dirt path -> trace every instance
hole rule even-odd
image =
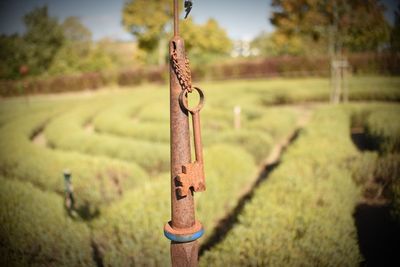
[[[46,138],[44,134],[44,127],[43,127],[34,134],[31,138],[32,143],[38,146],[42,147],[46,147],[48,143]]]
[[[297,106],[299,107],[295,107],[298,114],[297,127],[296,125],[297,130],[295,130],[295,132],[290,134],[284,138],[277,144],[274,147],[264,163],[265,166],[273,164],[279,161],[280,157],[283,152],[297,136],[293,136],[299,133],[295,133],[304,127],[309,121],[311,118],[312,112],[313,112],[311,107],[309,106]]]
[[[89,122],[85,124],[84,127],[84,132],[88,134],[93,134],[95,132],[95,128],[92,122]]]

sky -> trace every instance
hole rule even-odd
[[[51,16],[59,17],[60,22],[69,16],[76,16],[80,18],[83,24],[91,30],[95,40],[107,37],[115,39],[128,41],[133,39],[132,35],[125,31],[121,24],[121,13],[125,0],[0,0],[0,34],[11,34],[16,32],[21,33],[25,30],[22,20],[22,16],[36,7],[47,5]],[[224,28],[232,39],[242,39],[249,40],[253,38],[263,31],[268,32],[272,32],[274,28],[270,23],[268,19],[272,11],[270,6],[271,0],[193,0],[194,6],[190,16],[198,23],[203,23],[210,18],[216,19],[220,25]],[[386,16],[391,23],[393,23],[394,17],[393,12],[399,0],[382,0],[387,7]],[[180,0],[182,4],[184,0]]]

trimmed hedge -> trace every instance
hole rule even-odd
[[[356,156],[357,152],[350,140],[349,125],[350,118],[343,110],[331,108],[319,111],[301,135],[298,141],[292,145],[282,159],[282,164],[271,175],[267,181],[260,185],[251,201],[246,205],[243,212],[239,217],[239,222],[220,244],[205,253],[201,260],[201,266],[357,266],[361,258],[358,248],[356,231],[352,216],[353,210],[358,197],[358,190],[352,179],[350,170],[345,168],[346,162],[352,157]]]
[[[121,197],[122,192],[128,189],[144,183],[148,178],[147,174],[139,167],[134,163],[128,163],[101,157],[90,157],[74,152],[53,151],[47,148],[38,146],[32,143],[30,138],[50,120],[60,112],[60,108],[55,110],[26,115],[3,126],[0,133],[0,170],[1,174],[10,179],[16,178],[22,180],[31,182],[35,185],[43,189],[58,192],[64,192],[64,184],[62,174],[65,169],[69,169],[72,173],[74,187],[77,203],[77,207],[87,210],[91,213],[101,204],[107,203]]]
[[[115,137],[111,135],[94,133],[88,133],[84,131],[85,124],[90,123],[92,119],[99,110],[106,108],[105,104],[98,107],[92,104],[81,106],[61,116],[49,123],[45,129],[45,134],[50,146],[58,149],[70,151],[76,151],[91,155],[100,156],[106,156],[112,158],[136,163],[149,173],[153,174],[168,170],[170,164],[169,155],[170,157],[169,145],[156,143],[147,141]]]
[[[168,104],[166,92],[149,89],[147,92],[143,90],[133,92],[133,94],[128,97],[129,102],[123,101],[117,105],[112,106],[106,110],[101,112],[94,118],[93,123],[96,132],[103,133],[107,133],[119,136],[136,138],[138,140],[143,140],[161,143],[165,143],[169,142],[169,112],[165,112],[169,109],[166,105],[164,109],[160,107]],[[164,100],[160,99],[160,95],[164,97]]]
[[[90,233],[89,229],[85,224],[74,221],[68,217],[63,207],[63,198],[53,193],[44,192],[36,188],[29,183],[24,183],[7,179],[0,177],[0,200],[2,204],[0,207],[0,266],[95,266],[92,256]]]
[[[400,150],[400,107],[394,106],[391,108],[387,108],[377,109],[373,110],[367,118],[365,123],[366,133],[370,138],[376,142],[382,152],[388,152],[388,153],[397,151],[398,153]]]
[[[164,174],[156,182],[148,183],[145,187],[130,192],[125,195],[124,199],[102,210],[102,217],[93,221],[94,239],[99,248],[106,266],[170,266],[169,241],[162,236],[163,225],[170,220],[170,202],[165,200],[170,199],[170,181],[169,174]],[[250,184],[255,175],[256,167],[250,155],[241,149],[226,145],[218,145],[205,150],[205,165],[207,177],[207,192],[196,194],[197,216],[205,226],[206,232],[204,240],[209,236],[218,220],[225,215],[226,211],[232,209],[236,202],[237,198],[244,188]]]
[[[116,83],[120,86],[135,86],[143,83],[152,82],[165,84],[168,80],[168,70],[167,66],[157,67],[126,69],[118,72],[110,73],[99,72],[95,73],[85,73],[77,75],[68,75],[46,78],[33,78],[20,81],[0,81],[0,96],[13,96],[27,94],[32,94],[55,93],[71,91],[96,90],[107,85]],[[328,56],[312,57],[296,56],[282,56],[260,59],[229,60],[225,63],[208,66],[194,66],[192,70],[194,80],[219,80],[276,77],[326,77],[330,75],[330,60]],[[400,58],[399,54],[381,53],[383,54],[362,53],[364,54],[350,54],[348,58],[353,73],[358,74],[400,74]]]

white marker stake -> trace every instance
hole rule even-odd
[[[241,117],[240,119],[241,113],[241,107],[239,106],[235,106],[233,110],[234,114],[234,128],[235,130],[239,130],[241,127]]]

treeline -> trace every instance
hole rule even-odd
[[[385,16],[385,11],[388,7],[379,0],[352,0],[348,1],[340,0],[328,1],[324,0],[302,1],[294,1],[272,0],[271,5],[272,13],[270,19],[271,24],[275,26],[275,31],[269,34],[262,33],[252,41],[251,46],[264,56],[288,55],[312,55],[316,56],[326,54],[333,56],[340,54],[345,55],[351,53],[386,51],[400,52],[400,4],[396,5],[398,9],[389,11],[394,13],[394,24],[390,24]]]
[[[159,66],[168,64],[168,40],[171,35],[171,29],[167,30],[167,25],[172,17],[164,15],[165,9],[153,9],[161,14],[153,14],[151,20],[147,20],[148,14],[148,1],[135,1],[126,4],[122,12],[123,24],[137,40],[126,43],[105,38],[99,41],[93,41],[91,31],[81,23],[80,19],[76,17],[67,17],[62,23],[55,17],[50,16],[47,6],[36,8],[24,15],[22,19],[25,26],[24,34],[0,35],[0,80],[20,80],[35,77],[54,79],[53,76],[98,72],[110,72],[128,68],[144,66]],[[182,26],[182,35],[186,41],[187,51],[190,55],[191,62],[197,64],[214,61],[222,57],[227,57],[231,49],[231,42],[226,33],[215,20],[210,19],[203,24],[197,24],[188,18]],[[164,0],[156,5],[166,4]]]
[[[95,90],[108,85],[131,86],[135,86],[147,82],[166,83],[168,79],[168,69],[165,65],[160,67],[147,67],[131,69],[127,69],[120,71],[95,72],[71,75],[62,75],[50,78],[33,78],[16,81],[0,81],[0,96],[14,96],[28,94],[56,93],[70,91]],[[291,56],[278,56],[254,60],[255,59],[246,59],[231,61],[224,63],[199,66],[193,68],[192,75],[195,80],[215,80],[236,79],[278,77],[328,76],[330,72],[330,60],[329,56],[319,57]],[[348,59],[350,64],[350,72],[354,74],[372,74],[395,75],[400,74],[400,54],[382,53],[378,54],[372,53],[359,53],[349,55]]]
[[[252,41],[245,50],[250,50],[252,56],[248,57],[241,51],[238,59],[232,59],[229,55],[232,51],[232,42],[225,31],[213,18],[202,24],[197,24],[190,18],[181,23],[181,34],[184,39],[192,68],[194,79],[201,80],[255,78],[277,76],[327,76],[330,70],[331,60],[335,57],[345,58],[350,62],[352,73],[399,74],[400,40],[400,6],[396,9],[394,25],[390,25],[385,18],[383,5],[377,0],[327,1],[296,1],[288,3],[276,0],[272,2],[272,14],[270,20],[276,30],[270,34],[261,34]],[[46,6],[34,9],[26,14],[23,18],[26,30],[24,34],[0,35],[0,95],[5,96],[95,89],[111,84],[126,86],[136,85],[145,82],[165,82],[168,76],[168,40],[171,35],[170,23],[172,11],[171,0],[158,0],[152,2],[154,12],[152,20],[148,20],[148,1],[142,0],[126,1],[122,11],[122,24],[135,37],[136,42],[120,43],[110,40],[92,41],[92,33],[75,17],[69,17],[60,23],[55,17],[51,17]]]
[[[92,34],[89,29],[84,26],[77,17],[67,17],[63,22],[59,22],[58,19],[49,15],[47,6],[43,6],[32,10],[23,16],[23,20],[25,27],[24,34],[0,35],[0,78],[2,80],[16,80],[23,79],[27,77],[49,77],[59,75],[87,72],[95,72],[111,70],[123,66],[122,57],[117,55],[117,52],[110,49],[111,41],[105,39],[97,42],[92,42]]]

